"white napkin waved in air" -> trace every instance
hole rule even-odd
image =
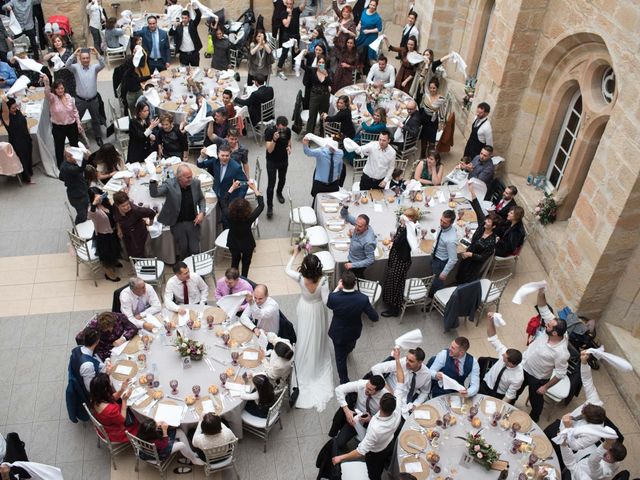
[[[338,150],[339,146],[337,142],[329,137],[320,137],[314,134],[309,133],[305,135],[306,140],[307,139],[314,142],[321,147],[327,146]]]
[[[151,89],[145,91],[144,93],[144,97],[150,102],[153,107],[158,107],[161,101],[160,97],[157,90],[154,88],[149,88]]]
[[[143,49],[141,45],[136,45],[134,49],[133,61],[133,65],[136,67],[140,67],[140,62],[144,55],[144,53]]]
[[[497,312],[493,312],[493,321],[495,326],[497,327],[501,327],[506,325],[506,322],[501,314]]]
[[[55,53],[50,59],[53,64],[53,68],[54,72],[56,72],[64,68],[65,68],[65,64],[61,59],[58,53]]]
[[[6,93],[7,96],[11,96],[16,93],[27,88],[30,82],[30,80],[27,76],[23,75],[21,75],[14,83],[13,85]]]
[[[412,252],[418,248],[418,239],[420,227],[419,224],[412,222],[409,218],[404,215],[400,218],[404,220],[406,229],[407,239]]]
[[[217,158],[217,145],[215,144],[213,144],[206,147],[206,155],[209,157]]]
[[[516,304],[522,304],[523,298],[547,286],[547,282],[543,280],[544,281],[526,283],[519,288],[516,292],[513,297],[512,302]]]
[[[22,461],[18,461],[11,463],[5,463],[11,467],[21,468],[31,475],[32,478],[42,480],[64,480],[61,469],[57,467],[34,462]]]
[[[460,70],[464,75],[466,79],[467,76],[466,70],[467,66],[466,63],[462,58],[459,53],[455,52],[451,52],[449,58],[451,62],[455,64],[458,70]]]
[[[445,390],[454,390],[459,392],[464,390],[467,388],[465,387],[455,380],[442,373],[442,388]]]
[[[598,359],[603,360],[610,364],[619,370],[626,372],[631,372],[633,369],[632,365],[626,360],[618,356],[604,351],[604,346],[600,346],[599,348],[590,348],[585,351],[591,354]]]
[[[360,147],[357,143],[350,138],[349,137],[345,137],[343,141],[343,143],[344,147],[347,152],[352,152],[357,151],[361,148]]]
[[[201,106],[193,120],[189,124],[185,126],[185,129],[189,134],[194,135],[198,133],[203,130],[206,125],[214,119],[206,115],[207,111],[207,102],[203,101]]]
[[[474,191],[477,199],[480,201],[485,197],[487,190],[487,186],[485,182],[476,178],[471,178],[460,187],[460,192],[464,198],[470,202],[472,201],[472,197],[469,191],[468,184],[473,184]]]
[[[299,54],[294,58],[294,70],[296,77],[300,76],[301,65],[305,55],[305,50],[301,50]]]
[[[385,34],[381,34],[377,37],[378,38],[369,44],[369,48],[373,50],[373,51],[377,53],[379,51],[382,40],[385,38]]]
[[[411,64],[416,65],[421,63],[425,61],[424,57],[417,52],[413,51],[407,53],[407,59]]]
[[[12,9],[9,13],[9,28],[13,34],[13,36],[19,36],[22,32],[22,28],[13,11]]]
[[[554,443],[561,445],[566,441],[570,443],[576,438],[586,435],[608,439],[617,439],[618,437],[617,433],[611,427],[593,424],[585,424],[571,428],[562,429],[557,436],[553,438]]]
[[[147,229],[151,238],[154,239],[160,237],[162,234],[163,229],[164,225],[156,220],[154,220],[154,222]]]
[[[241,291],[229,295],[225,295],[216,302],[218,307],[219,307],[224,311],[228,318],[234,318],[241,305],[245,302],[247,294],[251,293],[247,291]]]
[[[67,147],[67,150],[71,155],[76,162],[78,166],[82,166],[83,160],[84,162],[84,157],[85,153],[89,153],[89,151],[82,142],[78,142],[78,147]]]

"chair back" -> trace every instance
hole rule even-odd
[[[268,123],[275,118],[274,112],[275,106],[275,98],[261,104],[261,123]]]
[[[235,449],[237,445],[237,439],[227,444],[216,447],[210,449],[206,449],[202,450],[205,456],[205,468],[209,467],[211,469],[213,463],[218,463],[227,459],[233,457]]]
[[[361,176],[368,159],[368,157],[364,157],[366,158],[354,158],[353,161],[352,179],[352,183],[355,183],[357,176]]]
[[[265,425],[268,430],[272,424],[275,423],[275,420],[279,414],[282,406],[283,400],[287,389],[283,389],[279,394],[275,402],[269,409],[267,416]]]
[[[97,259],[89,247],[88,241],[79,237],[73,232],[69,231],[68,233],[69,239],[76,253],[76,257],[85,262],[90,262],[97,261]]]
[[[238,68],[239,65],[242,59],[242,52],[239,50],[234,48],[230,48],[232,49],[229,49],[229,66],[233,68],[234,69]]]
[[[355,84],[357,80],[357,74],[358,72],[356,68],[355,67],[352,73],[352,84]]]
[[[238,115],[236,115],[236,116],[227,120],[229,130],[233,129],[237,131],[238,127]]]
[[[162,463],[161,459],[160,459],[156,445],[152,442],[148,442],[144,441],[133,435],[130,432],[126,431],[126,434],[129,440],[133,447],[135,455],[139,459],[149,463],[155,463],[159,467]]]
[[[427,295],[431,287],[434,277],[432,274],[431,276],[420,278],[410,278],[405,281],[404,297],[414,302],[424,299]]]
[[[206,275],[211,274],[214,270],[214,262],[215,248],[204,252],[192,255],[191,258],[193,267],[192,271],[200,275]]]
[[[131,264],[136,275],[148,283],[160,283],[164,272],[159,270],[159,263],[157,257],[149,258],[145,258],[129,257]]]
[[[374,141],[378,141],[380,133],[374,133],[362,132],[360,135],[360,145],[362,146]]]
[[[333,137],[338,136],[338,138],[341,134],[341,123],[339,122],[330,122],[326,121],[323,123],[324,131],[325,135],[330,135]]]
[[[373,305],[379,295],[380,288],[380,283],[377,281],[357,278],[357,289],[362,293],[366,295],[369,299],[371,304]]]
[[[401,168],[397,165],[398,161],[405,161],[405,166],[409,156],[416,152],[417,148],[417,142],[419,141],[422,129],[421,126],[415,136],[407,132],[405,135],[404,141],[401,148],[397,149],[396,158],[396,168]]]
[[[294,209],[291,194],[290,187],[287,187],[287,196],[289,204],[290,210],[290,218],[293,219],[294,217]],[[303,225],[303,229],[304,231],[304,227]]]
[[[483,298],[483,303],[487,304],[486,303],[499,301],[510,280],[513,275],[509,274],[504,277],[491,282],[490,286],[484,299]]]
[[[90,420],[94,427],[97,433],[100,442],[110,446],[111,442],[106,431],[102,425],[93,415],[86,403],[82,404],[88,415]]]

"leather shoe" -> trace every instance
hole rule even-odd
[[[112,278],[111,278],[105,273],[104,275],[105,279],[114,282],[119,282],[121,281],[120,277]]]
[[[268,208],[267,213],[267,218],[270,219],[273,217],[273,210],[272,208]]]
[[[381,313],[381,315],[384,317],[396,317],[398,316],[400,312],[397,310],[386,310]]]
[[[284,204],[285,202],[285,200],[282,194],[283,193],[276,193],[277,198],[279,202],[279,203]]]
[[[96,138],[96,142],[99,147],[102,147],[103,145],[103,141],[101,137],[97,137],[99,138]]]

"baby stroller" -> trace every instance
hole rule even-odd
[[[597,337],[595,321],[584,316],[580,316],[572,311],[569,307],[565,307],[558,312],[558,317],[566,321],[567,325],[567,333],[569,337],[569,343],[575,348],[580,351],[590,348],[599,348],[600,344]],[[599,366],[598,360],[591,354],[588,363],[592,369],[597,370]]]
[[[254,34],[254,30],[253,26],[256,22],[256,18],[253,10],[247,9],[236,21],[225,24],[225,33],[227,34],[231,46],[229,52],[231,65],[234,69],[238,67],[245,53],[245,48],[250,42]]]
[[[44,28],[47,38],[48,43],[52,46],[50,40],[51,35],[56,34],[61,35],[67,46],[73,48],[72,38],[73,36],[73,31],[68,17],[63,15],[53,15],[48,18]]]

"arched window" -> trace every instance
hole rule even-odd
[[[488,48],[488,39],[491,31],[490,26],[495,8],[495,0],[487,0],[484,4],[480,13],[479,23],[477,27],[477,35],[476,33],[472,49],[470,67],[469,71],[478,78],[480,71],[480,67],[485,49]]]
[[[580,129],[582,110],[582,96],[579,88],[572,98],[565,113],[564,120],[558,135],[552,157],[548,167],[546,176],[547,180],[547,191],[557,190],[561,183]]]

